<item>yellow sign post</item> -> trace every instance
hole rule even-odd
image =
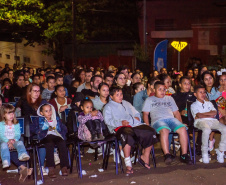
[[[186,42],[173,41],[171,44],[178,52],[178,72],[180,69],[180,52],[186,47],[188,43]]]

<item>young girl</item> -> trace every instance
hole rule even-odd
[[[81,102],[81,107],[82,111],[78,117],[79,124],[78,133],[78,137],[82,140],[86,141],[102,140],[107,134],[107,128],[104,122],[103,116],[102,115],[99,111],[95,110],[93,112],[93,103],[89,98],[85,99]]]
[[[11,80],[8,78],[6,78],[4,79],[2,84],[3,84],[1,88],[2,96],[4,97],[3,100],[6,104],[7,103],[9,102],[9,93],[10,87],[12,84]]]
[[[175,93],[175,90],[171,87],[172,83],[171,77],[167,74],[160,74],[158,77],[158,79],[163,82],[164,82],[166,89],[166,95],[170,96]]]
[[[38,137],[39,140],[44,144],[46,151],[46,165],[49,169],[49,173],[48,174],[50,178],[55,178],[56,176],[54,166],[55,168],[54,157],[54,148],[56,144],[58,148],[60,153],[60,163],[61,171],[63,176],[68,176],[67,169],[69,163],[68,160],[68,156],[66,144],[65,142],[67,130],[66,126],[61,122],[58,116],[56,116],[56,112],[54,108],[51,104],[46,103],[42,105],[38,108],[37,113],[40,117],[39,118],[39,124],[37,130],[36,128],[36,133]]]
[[[56,111],[59,115],[60,119],[64,122],[66,120],[62,118],[62,112],[66,111],[64,110],[71,107],[70,106],[71,102],[72,102],[70,98],[66,98],[65,95],[66,94],[65,89],[63,85],[58,85],[55,87],[55,91],[52,95],[53,100],[52,98],[49,102],[49,103],[53,105]]]
[[[134,95],[141,91],[142,91],[146,88],[144,88],[144,84],[140,82],[136,82],[138,83],[133,84],[133,87]]]
[[[101,96],[97,96],[93,99],[92,100],[94,107],[97,110],[102,111],[103,108],[106,103],[108,103],[109,93],[109,85],[107,83],[103,82],[101,83],[100,83],[98,87],[98,91],[100,95]]]
[[[26,161],[30,159],[30,156],[28,155],[24,145],[22,141],[19,141],[20,137],[21,137],[20,126],[17,121],[15,117],[15,109],[12,105],[8,104],[1,106],[0,115],[0,144],[1,150],[0,148],[3,168],[8,168],[10,165],[10,150],[15,149],[17,150],[18,155],[18,159],[21,161]],[[18,168],[20,168],[20,177],[19,181],[22,182],[26,179],[26,177],[32,173],[33,169],[29,169],[24,166],[25,165],[22,165]]]

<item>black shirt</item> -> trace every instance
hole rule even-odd
[[[85,95],[83,96],[88,96],[92,97],[99,96],[99,93],[98,92],[94,92],[90,89],[83,89],[81,92]]]

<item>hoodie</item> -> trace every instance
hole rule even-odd
[[[54,108],[51,104],[47,103],[45,103],[52,107],[52,117],[51,115],[52,124],[55,129],[56,135],[60,137],[65,140],[66,140],[66,136],[67,130],[66,126],[61,122],[59,117],[56,114],[56,112]],[[38,127],[35,132],[36,132],[37,135],[39,140],[41,140],[45,138],[48,134],[48,131],[50,134],[49,128],[50,128],[49,124],[47,120],[44,116],[42,116],[40,112],[40,108],[43,104],[38,108],[37,113],[38,117],[39,115],[39,123]]]

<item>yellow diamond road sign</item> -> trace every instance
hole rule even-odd
[[[187,42],[185,42],[173,41],[171,44],[174,48],[180,52],[181,51],[187,46]]]

